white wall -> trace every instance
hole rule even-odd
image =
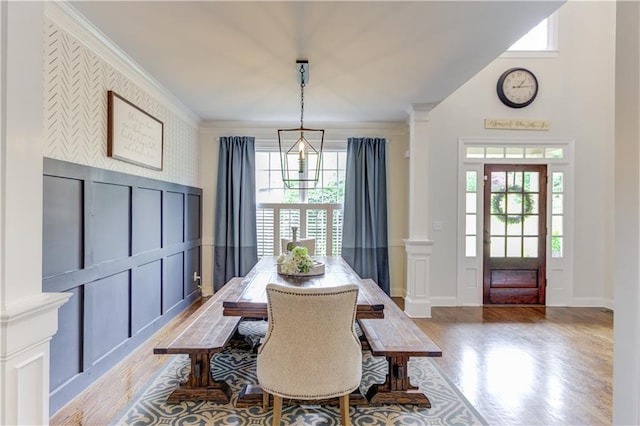
[[[443,222],[443,231],[432,231],[431,238],[435,243],[431,263],[431,297],[446,300],[456,296],[457,216],[457,156],[458,138],[560,138],[575,139],[575,225],[574,282],[572,304],[581,305],[612,306],[613,296],[612,274],[613,254],[613,175],[615,2],[568,2],[559,10],[559,52],[557,57],[537,58],[498,58],[432,110],[430,114],[431,133],[430,142],[429,182],[438,183],[430,189],[430,220]],[[538,76],[540,88],[537,99],[529,106],[519,110],[503,106],[496,94],[496,82],[502,71],[515,66],[528,68]],[[550,129],[545,132],[484,129],[484,118],[517,118],[550,120]]]
[[[638,119],[640,115],[640,5],[636,2],[618,2],[617,19],[616,93],[615,196],[615,242],[616,258],[615,277],[614,370],[614,389],[613,393],[614,425],[640,425],[640,258],[640,124]]]
[[[403,296],[405,283],[405,253],[403,240],[406,236],[407,208],[407,173],[408,161],[405,157],[407,146],[407,128],[405,123],[308,123],[309,127],[325,129],[325,141],[344,141],[345,146],[348,137],[383,137],[387,139],[388,185],[388,206],[390,275],[391,279],[391,292],[393,296]],[[204,263],[213,261],[214,220],[218,143],[220,136],[254,136],[257,143],[274,143],[277,147],[277,129],[287,127],[292,123],[220,122],[211,121],[202,123],[200,131],[200,141],[202,145],[202,185],[204,192],[203,221],[203,293],[209,295],[212,291],[212,269]]]

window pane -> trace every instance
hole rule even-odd
[[[525,154],[526,158],[543,158],[544,156],[544,150],[543,148],[539,148],[535,147],[537,148],[526,148],[525,150]]]
[[[521,147],[507,147],[506,150],[506,158],[523,158],[524,156],[524,149]]]
[[[545,157],[547,158],[562,159],[563,157],[564,149],[562,148],[546,148],[545,151]]]
[[[563,195],[561,194],[553,194],[552,199],[552,213],[555,214],[562,214],[563,212]]]
[[[465,234],[468,235],[475,235],[476,233],[476,215],[470,214],[472,215],[466,215],[466,219]]]
[[[563,238],[559,236],[553,236],[551,240],[551,244],[552,248],[551,249],[553,258],[561,258],[563,255]]]
[[[266,152],[256,152],[255,155],[256,166],[256,170],[265,170],[269,169],[269,161],[270,153]]]
[[[507,257],[521,257],[522,249],[522,239],[519,237],[507,237]]]
[[[476,247],[476,236],[466,236],[465,241],[465,256],[470,257],[475,257],[477,252]]]
[[[505,237],[491,237],[490,253],[490,257],[505,257]]]
[[[549,48],[548,32],[549,18],[546,18],[511,46],[508,50],[513,51],[533,51],[548,50]]]
[[[477,197],[476,193],[467,193],[466,196],[466,213],[476,213],[477,211]]]
[[[467,147],[466,150],[466,157],[469,158],[484,158],[484,147]]]
[[[506,212],[505,207],[505,194],[498,193],[496,194],[491,194],[491,213],[494,214],[503,214]]]
[[[282,166],[282,159],[280,154],[271,152],[267,154],[269,154],[269,167],[272,169],[277,170],[281,170]]]
[[[555,172],[553,173],[552,174],[552,191],[555,193],[560,192],[564,192],[563,189],[563,173],[559,172]]]
[[[504,148],[500,147],[487,147],[486,150],[486,158],[503,158],[504,156]]]
[[[563,229],[563,216],[559,215],[553,215],[552,218],[552,234],[555,235],[562,235],[564,234]]]
[[[523,257],[530,258],[538,258],[538,237],[524,237],[523,240]]]
[[[346,157],[347,153],[345,152],[338,152],[338,168],[341,170],[345,170],[346,168]]]
[[[322,165],[323,169],[327,170],[328,169],[337,170],[338,168],[338,153],[336,152],[323,152],[322,159]]]
[[[467,171],[466,174],[466,191],[469,192],[476,192],[477,188],[477,173],[474,171]]]

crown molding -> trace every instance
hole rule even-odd
[[[183,104],[179,99],[136,62],[92,23],[65,0],[45,3],[45,16],[50,19],[62,28],[79,42],[115,69],[123,74],[148,94],[165,103],[168,108],[190,124],[196,127],[200,125],[200,117]]]

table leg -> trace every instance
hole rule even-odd
[[[215,353],[199,353],[197,354],[190,354],[190,372],[186,382],[180,384],[169,396],[167,400],[168,403],[175,403],[186,400],[203,400],[221,404],[228,404],[231,399],[231,390],[227,382],[214,380],[211,374],[211,359]]]
[[[387,356],[389,370],[384,383],[372,385],[367,392],[367,398],[372,405],[393,404],[409,404],[427,408],[431,408],[431,404],[428,398],[415,386],[411,385],[408,375],[408,356]]]

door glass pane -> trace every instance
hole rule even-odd
[[[538,235],[538,225],[539,217],[536,215],[532,215],[530,216],[526,216],[524,220],[523,234],[526,235]]]
[[[522,239],[519,237],[507,237],[507,253],[506,257],[521,257],[522,249]]]
[[[538,237],[523,237],[523,257],[532,258],[538,258]]]
[[[465,241],[465,255],[468,257],[475,257],[476,255],[476,236],[466,236]]]
[[[477,198],[476,193],[466,193],[466,213],[476,213],[477,203]]]
[[[508,184],[507,188],[508,192],[522,192],[522,172],[507,172],[507,184]]]
[[[523,209],[524,209],[523,214],[539,214],[538,207],[539,194],[526,193],[523,199],[523,204],[524,202]]]
[[[505,216],[493,215],[491,217],[491,235],[505,235]]]
[[[505,257],[505,237],[491,237],[490,250],[490,257]]]
[[[500,193],[496,194],[491,194],[491,213],[494,214],[503,214],[506,212],[505,207],[505,195]]]
[[[515,235],[517,236],[522,235],[522,225],[519,221],[516,223],[508,223],[507,226],[507,235]]]
[[[523,211],[522,206],[522,194],[518,193],[508,193],[507,196],[507,214],[522,214]]]
[[[476,215],[466,215],[466,223],[465,234],[468,235],[476,234]]]
[[[524,190],[527,192],[539,192],[539,172],[524,172]]]
[[[555,214],[563,214],[563,194],[553,194],[552,199],[552,213]]]
[[[506,172],[491,172],[491,192],[504,192],[506,187]]]

